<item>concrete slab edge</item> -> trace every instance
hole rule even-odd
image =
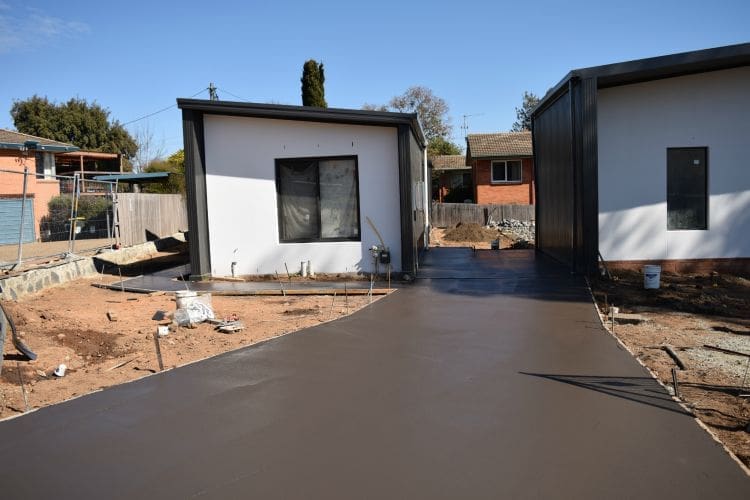
[[[304,330],[347,318],[373,304],[368,304],[363,307],[343,317],[329,319],[322,321],[318,324],[281,333],[275,336],[250,344],[202,358],[189,361],[185,363],[168,368],[160,372],[150,373],[136,379],[128,380],[118,384],[93,390],[87,393],[79,394],[70,398],[48,405],[32,409],[26,412],[8,416],[0,419],[0,424],[7,421],[25,416],[38,411],[54,406],[65,403],[100,392],[123,385],[132,383],[143,380],[147,378],[164,374],[173,370],[185,367],[216,357],[231,354],[241,350],[255,348],[282,337],[303,331]],[[383,295],[374,300],[387,297],[387,295]],[[397,289],[391,290],[395,293]]]
[[[671,394],[667,386],[659,379],[657,374],[644,364],[632,350],[607,327],[607,322],[598,307],[592,290],[588,278],[586,278],[586,284],[594,307],[600,320],[602,327],[624,350],[630,354],[632,358],[642,366],[659,385],[663,387],[673,400],[687,413],[692,416],[697,425],[705,431],[737,464],[745,473],[750,478],[750,470],[720,439],[714,432],[695,415],[694,411],[685,404],[682,400]]]

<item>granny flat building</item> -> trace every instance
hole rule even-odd
[[[373,223],[389,252],[392,271],[416,274],[420,251],[428,245],[428,183],[424,136],[415,114],[184,99],[177,99],[183,115],[191,275],[195,280],[214,276],[271,274],[300,269],[300,263],[309,261],[317,273],[368,273],[376,265],[370,247],[383,245],[367,219]]]
[[[637,268],[646,263],[662,264],[668,270],[687,271],[717,269],[750,272],[750,163],[747,152],[750,141],[750,44],[742,44],[594,67],[572,71],[547,94],[533,112],[533,136],[537,192],[536,241],[538,248],[580,272],[596,272],[599,255],[611,265]]]

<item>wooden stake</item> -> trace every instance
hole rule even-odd
[[[291,284],[292,280],[291,281],[291,276],[286,262],[284,263],[286,270],[286,271],[288,278],[289,283]]]
[[[333,294],[331,306],[329,314],[329,321],[332,316],[333,309],[336,296],[336,292],[335,290]]]
[[[24,383],[23,376],[20,367],[20,363],[16,360],[17,371],[19,379],[22,392],[23,398],[25,405],[25,412],[29,412],[29,405],[27,396]]]
[[[677,398],[680,398],[680,396],[677,378],[677,372],[676,368],[672,367],[671,370],[674,391]]]
[[[347,316],[349,313],[348,294],[347,287],[347,282],[345,282],[345,296],[346,312]]]
[[[160,343],[158,334],[154,334],[154,340],[156,353],[160,372],[161,371],[163,371],[164,367],[163,362],[162,355],[160,347]]]
[[[276,276],[280,286],[280,290],[281,290],[283,296],[286,297],[286,295],[285,291],[283,287],[283,284],[281,280],[277,271],[275,271]]]

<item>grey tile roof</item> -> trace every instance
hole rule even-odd
[[[79,150],[79,148],[71,144],[31,135],[0,128],[0,144],[6,145],[6,148],[12,145],[16,145],[19,147],[28,141],[38,142],[42,150],[45,147],[49,147],[59,151],[63,149],[71,151]],[[11,149],[17,149],[15,146]]]
[[[530,130],[521,132],[494,133],[480,134],[469,134],[467,138],[468,146],[472,158],[501,157],[529,157],[533,155],[532,146],[532,138]]]
[[[456,170],[467,169],[471,168],[466,164],[466,159],[464,155],[440,155],[432,158],[431,161],[433,170]]]

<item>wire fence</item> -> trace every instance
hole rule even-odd
[[[33,172],[24,167],[23,170],[0,169],[0,268],[16,268],[29,261],[69,255],[114,246],[118,241],[117,200],[118,186],[116,182],[98,181],[84,177],[79,172],[69,176],[57,175],[41,171]]]

